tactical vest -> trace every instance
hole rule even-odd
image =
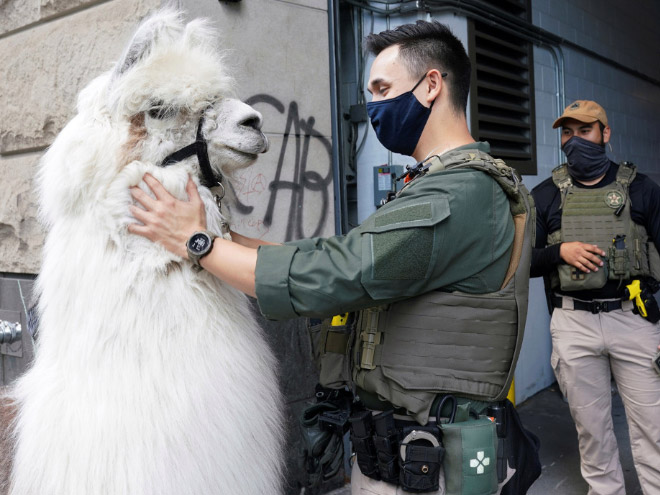
[[[321,384],[336,388],[349,384],[397,408],[404,409],[421,424],[427,424],[432,403],[438,394],[451,393],[482,401],[504,400],[509,389],[522,343],[527,310],[529,275],[533,240],[534,212],[531,196],[514,171],[503,162],[477,150],[457,150],[429,160],[428,172],[462,168],[472,168],[487,173],[502,187],[508,198],[515,228],[513,246],[509,267],[500,290],[492,293],[480,294],[434,291],[389,305],[360,311],[354,324],[346,326],[331,326],[329,320],[317,328],[312,337],[316,342],[315,353],[320,362]]]
[[[575,187],[565,163],[552,171],[553,181],[560,191],[561,228],[548,236],[548,245],[564,242],[578,241],[596,245],[606,253],[603,266],[598,271],[586,273],[568,264],[561,264],[551,278],[552,288],[560,287],[564,291],[597,289],[603,287],[608,280],[624,281],[641,276],[650,276],[657,280],[660,275],[660,257],[653,241],[649,239],[646,229],[632,220],[629,187],[636,175],[636,168],[632,163],[624,162],[620,164],[615,182],[602,188],[590,189]]]

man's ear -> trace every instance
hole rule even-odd
[[[611,130],[608,124],[607,126],[605,126],[602,132],[603,136],[603,144],[605,144],[609,142],[611,134]]]
[[[438,99],[441,92],[443,88],[444,82],[441,72],[436,69],[431,69],[427,74],[428,85],[428,89],[424,96],[426,100],[427,105],[429,106]]]

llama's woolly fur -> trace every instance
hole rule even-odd
[[[38,182],[41,218],[48,231],[37,289],[39,295],[40,333],[34,362],[10,393],[19,409],[14,436],[15,448],[11,495],[98,495],[275,494],[280,492],[282,423],[281,400],[275,375],[276,363],[244,296],[204,271],[194,272],[192,265],[143,238],[128,233],[130,186],[139,185],[145,172],[151,173],[175,196],[185,200],[188,175],[200,175],[195,157],[167,168],[157,166],[166,155],[194,141],[199,116],[209,106],[204,127],[207,138],[228,123],[213,118],[231,93],[231,83],[215,45],[215,36],[206,23],[197,20],[185,26],[179,13],[165,10],[144,23],[115,69],[95,79],[80,95],[77,113],[42,159]],[[209,229],[219,232],[223,220],[208,189],[200,187]],[[210,142],[213,165],[235,165],[233,151],[223,143]],[[168,122],[137,116],[158,104],[177,110]]]

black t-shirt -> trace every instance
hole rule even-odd
[[[531,193],[535,200],[536,212],[536,235],[535,248],[532,254],[531,277],[545,276],[548,288],[547,278],[559,263],[565,263],[560,259],[559,251],[560,243],[546,248],[548,234],[561,228],[560,194],[559,190],[550,177],[534,188]],[[650,238],[660,251],[660,187],[644,174],[638,173],[630,185],[629,191],[631,204],[631,217],[634,222],[645,227]],[[603,288],[586,291],[572,291],[564,293],[578,299],[586,300],[614,298],[622,298],[626,283],[620,283],[616,280],[609,280]],[[590,186],[585,186],[574,180],[574,186],[588,189],[595,189],[604,187],[615,182],[619,164],[612,162],[604,178],[597,184]],[[554,292],[563,293],[558,287]]]

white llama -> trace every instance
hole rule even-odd
[[[42,218],[48,231],[41,271],[38,280],[40,324],[35,361],[10,392],[17,414],[11,442],[14,450],[9,492],[13,495],[213,495],[267,495],[281,493],[282,403],[275,375],[276,362],[252,314],[245,296],[154,243],[128,233],[130,196],[128,187],[140,184],[144,173],[150,172],[175,196],[186,199],[185,187],[189,173],[197,182],[250,165],[267,147],[259,112],[231,97],[231,81],[216,46],[215,33],[200,19],[184,25],[181,14],[165,9],[143,23],[115,68],[92,81],[79,95],[77,116],[65,127],[41,161],[38,183]],[[220,234],[227,221],[216,206],[212,192],[202,185],[199,189],[206,206],[208,229]],[[198,156],[176,157],[164,167],[165,158],[196,141],[199,126],[199,142],[207,142],[210,171],[199,165],[207,157],[201,145]]]

